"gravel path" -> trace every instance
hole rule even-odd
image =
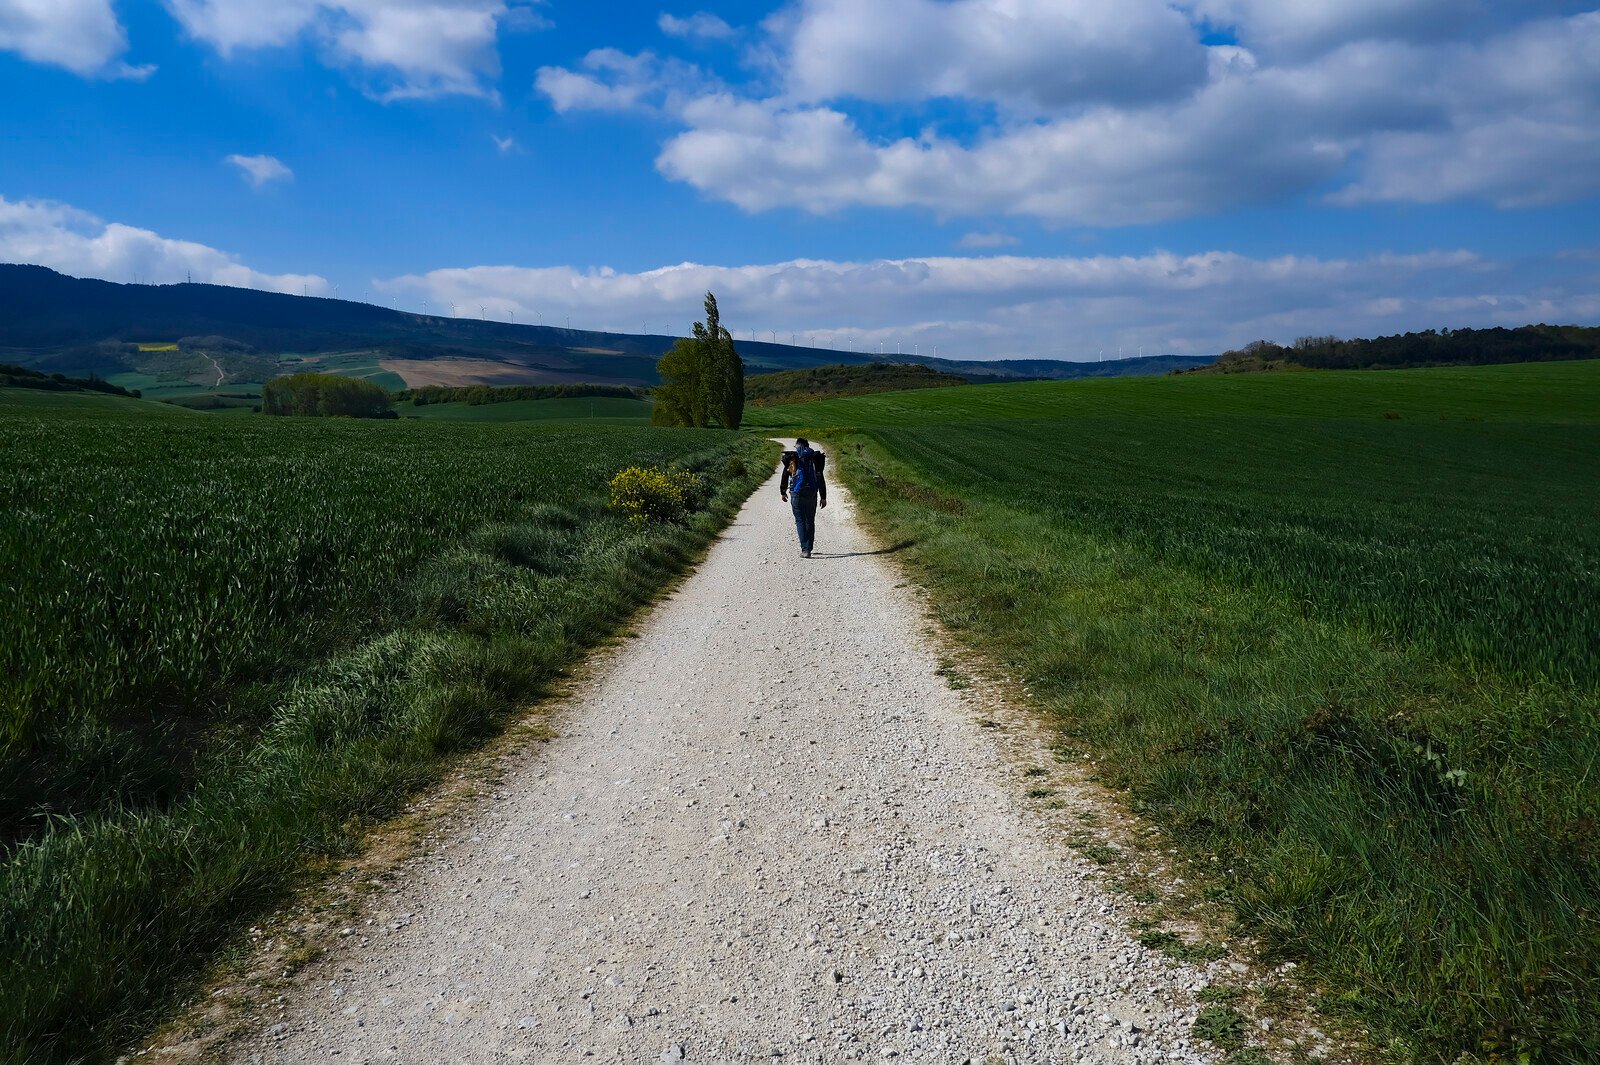
[[[561,738],[517,757],[496,795],[441,830],[445,837],[400,885],[370,899],[371,915],[287,1002],[280,1021],[233,1045],[234,1061],[504,1062],[908,1059],[943,1062],[1133,1062],[1210,1060],[1189,1033],[1200,974],[1128,940],[1112,899],[1026,809],[1019,770],[941,676],[918,604],[857,525],[842,486],[819,517],[817,557],[799,559],[788,511],[770,482],[748,504],[705,562],[557,716]]]

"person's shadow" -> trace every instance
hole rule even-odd
[[[916,541],[907,539],[900,541],[888,547],[871,551],[840,553],[830,553],[819,551],[813,551],[812,559],[836,559],[893,554],[915,545]]]

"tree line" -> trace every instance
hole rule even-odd
[[[1210,369],[1219,372],[1237,372],[1287,366],[1321,369],[1364,369],[1497,364],[1536,361],[1560,361],[1600,358],[1600,328],[1541,325],[1507,328],[1429,330],[1371,339],[1344,339],[1334,336],[1306,336],[1287,346],[1263,340],[1224,353]]]
[[[397,418],[391,394],[371,381],[335,374],[307,372],[276,378],[268,382],[262,387],[261,408],[263,413],[273,415],[373,418]]]
[[[704,300],[705,321],[693,323],[693,337],[678,340],[671,351],[662,356],[657,367],[662,383],[655,390],[655,404],[652,414],[652,424],[671,426],[739,428],[745,403],[743,363],[735,348],[731,334],[722,326],[715,296],[708,292]]]
[[[138,399],[142,393],[138,390],[128,390],[108,382],[92,374],[85,377],[70,377],[60,373],[45,373],[12,364],[0,363],[0,387],[24,388],[45,391],[92,391]]]
[[[643,399],[648,394],[645,389],[621,385],[572,383],[570,384],[495,386],[482,385],[466,386],[424,386],[403,390],[395,395],[398,401],[411,402],[417,406],[458,402],[475,405],[514,401],[577,398],[620,398]]]

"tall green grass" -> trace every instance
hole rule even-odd
[[[8,731],[4,748],[6,844],[0,869],[0,1062],[99,1059],[155,1016],[236,927],[295,883],[310,857],[338,852],[434,774],[448,755],[482,740],[687,564],[761,478],[771,446],[726,433],[543,426],[447,426],[149,417],[97,409],[39,417],[24,406],[0,410],[0,486],[22,505],[0,520],[0,567],[10,587],[0,618]],[[641,461],[694,469],[712,486],[711,502],[682,525],[637,525],[605,507],[606,482],[618,469]]]
[[[1220,388],[1207,378],[942,390],[792,408],[780,417],[840,445],[841,469],[887,536],[916,542],[903,556],[927,579],[946,624],[1028,680],[1057,727],[1196,859],[1272,956],[1299,959],[1327,990],[1329,1007],[1349,1011],[1407,1055],[1444,1062],[1463,1054],[1557,1061],[1600,1060],[1600,765],[1600,364],[1474,370],[1237,376]],[[1006,417],[1008,388],[1027,418]]]

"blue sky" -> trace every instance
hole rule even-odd
[[[1600,9],[1560,0],[808,0],[689,4],[485,0],[0,0],[0,257],[115,280],[203,280],[371,300],[415,309],[631,330],[683,331],[709,286],[739,335],[800,333],[834,345],[984,358],[1019,354],[1092,359],[1102,350],[1212,352],[1254,339],[1541,321],[1600,322]]]

